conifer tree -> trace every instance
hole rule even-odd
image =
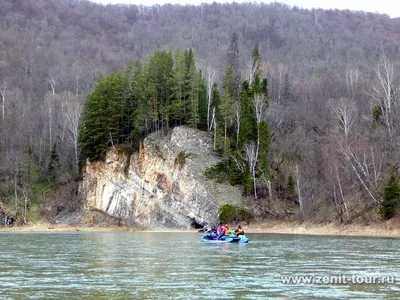
[[[120,139],[124,142],[128,142],[132,145],[134,143],[135,125],[135,112],[137,108],[137,102],[135,98],[134,91],[134,74],[135,66],[130,63],[125,70],[123,74],[123,79],[121,88],[123,93],[122,97],[123,101],[122,114],[122,129],[120,135]]]
[[[380,212],[384,219],[389,219],[395,216],[399,209],[400,205],[400,186],[398,180],[397,171],[393,170],[387,184],[384,189],[383,196],[383,201],[382,206]]]
[[[97,160],[102,158],[107,148],[109,139],[108,128],[108,104],[107,93],[106,78],[100,77],[94,90],[88,95],[84,105],[79,128],[79,148],[81,149],[80,158],[80,167],[83,167],[87,159],[92,160]]]
[[[181,125],[183,121],[184,117],[185,86],[186,66],[185,58],[184,54],[178,50],[175,54],[175,63],[172,78],[173,83],[172,88],[172,92],[173,92],[171,100],[170,109],[170,115],[171,119],[175,125]]]
[[[204,130],[208,130],[207,125],[207,86],[205,81],[203,77],[203,74],[200,70],[198,73],[199,88],[198,93],[199,113],[199,121],[198,128]]]
[[[60,167],[60,161],[59,154],[58,152],[56,143],[54,143],[51,152],[47,170],[48,172],[48,180],[51,185],[53,185],[57,183],[58,175],[59,177]]]
[[[199,120],[199,92],[200,84],[199,79],[196,73],[194,60],[192,60],[190,66],[188,70],[187,76],[189,85],[188,95],[187,118],[187,123],[193,127],[197,127]]]
[[[241,123],[240,127],[241,129],[239,135],[238,147],[240,150],[244,150],[244,145],[248,143],[251,140],[255,140],[257,131],[256,130],[256,124],[252,104],[251,105],[250,92],[248,82],[243,82],[242,92],[239,100],[241,107]]]
[[[107,77],[107,78],[104,82],[103,98],[105,96],[107,114],[107,118],[108,140],[109,144],[113,146],[117,145],[121,142],[120,135],[123,131],[123,124],[124,98],[124,80],[123,76],[121,72],[116,72]]]
[[[226,71],[224,83],[224,93],[221,104],[220,103],[219,109],[221,116],[222,120],[221,121],[223,125],[223,141],[224,139],[223,147],[225,155],[229,152],[230,141],[228,143],[228,128],[230,124],[232,117],[232,107],[234,87],[234,81],[232,69],[231,67],[228,67]]]
[[[243,179],[243,191],[244,195],[246,195],[250,193],[252,191],[253,187],[252,177],[250,169],[248,163],[246,163],[244,168]]]
[[[146,135],[151,131],[152,108],[151,96],[150,95],[148,83],[148,75],[147,70],[139,61],[134,65],[133,78],[133,96],[137,103],[134,114],[134,136],[139,137],[142,135]]]
[[[236,100],[238,98],[239,94],[240,79],[239,68],[239,51],[238,36],[237,32],[233,32],[231,37],[227,55],[227,68],[231,68],[233,81],[232,93],[231,95],[232,99]]]
[[[150,91],[152,100],[153,121],[156,129],[164,128],[168,128],[169,120],[169,116],[170,98],[173,93],[171,83],[172,85],[173,58],[171,52],[156,50],[149,60],[148,69],[148,75]]]

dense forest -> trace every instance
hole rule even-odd
[[[215,132],[215,149],[221,154],[223,163],[209,172],[208,176],[243,185],[244,195],[264,203],[266,216],[272,199],[293,202],[299,209],[301,216],[308,219],[348,221],[363,218],[392,218],[398,209],[399,195],[397,164],[399,157],[399,72],[400,20],[379,14],[333,10],[306,10],[279,4],[203,4],[198,6],[156,5],[150,7],[131,5],[101,5],[82,0],[5,0],[0,2],[0,89],[1,121],[0,150],[0,200],[2,205],[19,212],[40,211],[43,192],[52,187],[67,186],[63,202],[55,209],[72,209],[71,193],[75,191],[73,181],[79,177],[79,160],[101,158],[106,148],[121,143],[133,144],[148,133],[183,124]],[[78,122],[95,117],[91,114],[111,99],[121,99],[101,121],[111,125],[104,131],[86,131]],[[123,115],[110,113],[120,111],[119,104],[125,107]],[[169,81],[164,82],[161,74],[168,74]],[[109,87],[120,86],[117,92]]]

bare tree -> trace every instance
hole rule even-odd
[[[52,94],[55,95],[55,92],[56,86],[58,83],[59,74],[51,73],[47,76],[46,81],[49,84],[52,91]]]
[[[284,90],[285,73],[286,74],[288,74],[289,70],[289,68],[288,66],[283,64],[279,64],[277,67],[272,70],[276,78],[277,84],[277,93],[278,91],[277,99],[277,103],[280,104],[281,102]]]
[[[257,156],[258,156],[260,140],[260,123],[265,120],[266,116],[266,112],[267,104],[265,97],[263,94],[256,94],[253,99],[253,105],[257,126]]]
[[[78,130],[80,117],[82,109],[82,105],[78,99],[74,99],[73,101],[70,101],[65,104],[65,111],[64,113],[67,132],[68,137],[70,142],[71,142],[74,149],[74,155],[76,167],[78,167],[79,160],[78,157]]]
[[[255,78],[257,71],[260,67],[260,61],[258,60],[250,59],[246,62],[244,72],[245,72],[244,76],[248,81],[249,85],[251,86]]]
[[[256,169],[258,158],[258,147],[252,140],[249,144],[245,145],[245,158],[249,165],[250,171],[252,175],[253,182],[254,188],[254,195],[255,199],[257,199],[257,195],[256,176]]]
[[[335,163],[335,173],[339,189],[340,197],[340,206],[339,204],[340,209],[339,210],[342,218],[343,212],[343,207],[347,218],[348,218],[348,212],[347,205],[345,199],[341,181],[340,176],[338,169],[338,167]]]
[[[47,94],[45,98],[44,107],[46,113],[48,118],[48,127],[49,147],[50,152],[52,148],[53,138],[53,126],[55,103],[55,98],[53,95]]]
[[[301,192],[300,183],[300,179],[299,166],[300,165],[296,164],[296,184],[298,196],[299,204],[301,213],[304,215],[304,206]]]
[[[342,98],[333,104],[333,112],[334,116],[338,119],[345,135],[346,141],[350,132],[357,115],[357,109],[354,101],[344,98]]]
[[[360,71],[356,69],[347,69],[346,72],[345,76],[346,80],[346,84],[348,92],[351,98],[353,99],[356,91],[357,90],[360,79],[360,75],[361,75]]]
[[[376,73],[378,81],[378,83],[373,87],[372,92],[368,93],[377,104],[380,108],[384,121],[386,127],[388,131],[390,139],[392,136],[393,120],[398,102],[398,91],[394,84],[394,68],[393,64],[384,59],[383,63],[378,65],[376,69]]]
[[[341,152],[344,156],[345,161],[351,168],[361,184],[365,189],[373,202],[377,204],[381,202],[381,201],[377,192],[379,186],[378,185],[380,179],[382,167],[382,159],[377,160],[372,146],[367,148],[366,145],[367,140],[362,138],[357,142],[359,149],[354,148],[347,141],[337,137],[337,144]],[[361,150],[359,155],[356,150]]]
[[[236,142],[238,146],[240,130],[241,118],[241,106],[239,102],[237,101],[236,101],[233,106],[234,119],[236,127]]]
[[[208,66],[205,71],[206,75],[207,95],[207,100],[206,98],[207,104],[207,126],[208,130],[211,130],[213,125],[211,121],[211,115],[212,95],[215,88],[216,76],[216,71],[210,66]]]
[[[3,80],[0,87],[0,95],[2,102],[2,121],[4,121],[5,117],[5,106],[6,100],[7,82],[4,80]]]
[[[217,133],[217,124],[216,115],[216,111],[215,106],[213,109],[211,121],[212,127],[214,131],[214,150],[216,150]]]

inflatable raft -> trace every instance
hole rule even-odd
[[[211,243],[248,243],[249,241],[245,235],[241,235],[237,236],[232,234],[233,235],[225,236],[220,237],[222,238],[217,239],[217,235],[215,234],[211,234],[209,235],[205,235],[202,237],[202,241],[204,242]]]

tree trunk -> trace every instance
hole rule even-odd
[[[296,175],[297,187],[298,197],[300,209],[301,214],[304,216],[304,207],[303,200],[301,196],[300,183],[300,179],[299,168],[297,164],[296,166]]]
[[[253,178],[254,188],[254,195],[255,199],[258,199],[257,195],[256,184],[256,177],[255,166],[252,171]]]

